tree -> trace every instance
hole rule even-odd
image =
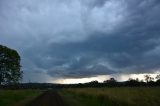
[[[155,79],[160,80],[160,74],[155,77],[157,78]]]
[[[117,81],[113,78],[108,79],[110,80],[106,80],[102,83],[112,83]]]
[[[5,84],[14,84],[19,82],[19,81],[22,77],[22,71],[19,69],[21,69],[20,62],[20,57],[16,50],[11,49],[5,46],[0,45],[0,85]]]
[[[153,81],[155,79],[149,75],[144,75],[145,79],[145,80],[147,83]]]
[[[138,82],[139,82],[139,78],[134,79]]]
[[[148,84],[149,80],[150,75],[144,75],[146,83],[147,82]]]

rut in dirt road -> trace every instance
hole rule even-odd
[[[28,106],[66,106],[63,100],[59,94],[57,92],[53,91],[47,91],[41,95],[35,99],[36,100],[30,101],[32,102],[27,105]]]

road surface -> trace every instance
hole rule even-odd
[[[63,100],[59,94],[57,92],[53,91],[47,91],[45,92],[32,101],[28,104],[26,105],[29,106],[66,106]]]

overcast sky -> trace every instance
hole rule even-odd
[[[61,78],[87,78],[101,75],[124,74],[136,74],[151,73],[159,71],[160,67],[160,0],[0,0],[0,43],[9,47],[17,50],[21,56],[22,69],[24,72],[24,81],[47,82]]]

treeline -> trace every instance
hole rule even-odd
[[[71,84],[61,84],[45,83],[24,83],[13,85],[1,85],[0,88],[3,89],[52,89],[69,88],[75,88],[92,87],[97,87],[95,88],[100,87],[151,87],[160,86],[160,75],[157,75],[156,79],[158,80],[154,81],[154,77],[153,79],[150,75],[145,75],[145,81],[141,80],[137,79],[139,78],[134,79],[130,78],[126,81],[120,82],[117,81],[113,78],[109,78],[111,79],[106,80],[102,83],[100,83],[97,81],[92,81],[87,83]]]

